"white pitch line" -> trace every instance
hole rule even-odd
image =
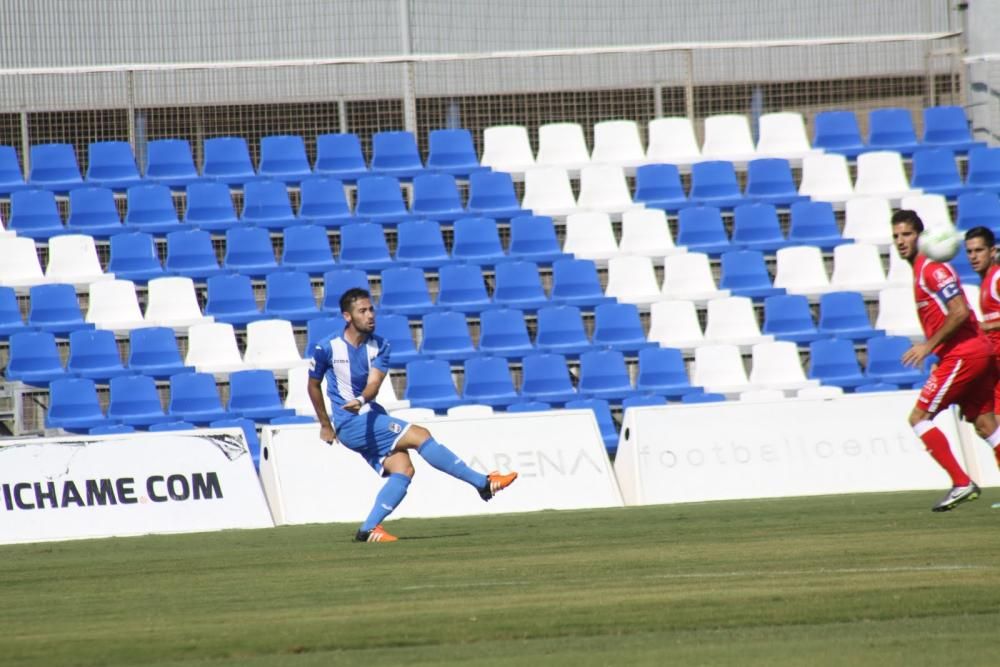
[[[870,568],[826,568],[794,570],[738,571],[707,573],[671,573],[647,575],[646,579],[698,579],[731,578],[770,576],[789,576],[839,574],[873,574],[919,572],[950,571],[979,570],[994,569],[990,567],[973,565],[957,564],[947,565],[909,566],[893,566]]]

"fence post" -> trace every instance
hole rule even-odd
[[[663,118],[663,99],[662,101],[663,88],[662,84],[656,84],[653,88],[653,93],[654,97],[653,104],[654,118]]]
[[[694,53],[693,49],[685,50],[687,74],[685,84],[685,103],[686,115],[693,125],[695,118],[694,89]]]
[[[346,106],[346,101],[341,97],[337,102],[338,120],[339,132],[345,135],[348,131],[348,120]]]
[[[404,129],[416,134],[417,128],[414,71],[414,64],[410,62],[402,63],[403,90]],[[409,0],[399,0],[401,41],[402,55],[412,55],[412,47]]]
[[[30,172],[31,165],[30,162],[30,145],[28,113],[26,109],[22,109],[20,116],[21,143],[23,168],[24,172],[23,175],[26,181]]]

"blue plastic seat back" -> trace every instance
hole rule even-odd
[[[483,264],[492,264],[505,257],[497,226],[496,221],[489,218],[470,218],[457,219],[454,224],[454,241],[451,255],[457,260]]]
[[[36,144],[30,147],[30,164],[29,183],[43,187],[52,186],[56,189],[61,189],[53,186],[70,185],[78,185],[82,183],[81,174],[73,146],[65,143]]]
[[[740,205],[734,209],[734,220],[732,240],[734,244],[778,242],[784,241],[779,218],[775,206],[768,203],[758,202],[758,203]]]
[[[506,412],[512,413],[533,412],[543,412],[551,410],[552,406],[547,403],[539,401],[522,400],[507,407]]]
[[[958,212],[956,224],[959,230],[967,230],[977,226],[984,226],[996,232],[1000,231],[1000,196],[993,192],[983,191],[961,193],[957,198]]]
[[[416,348],[407,316],[391,314],[378,314],[376,318],[376,333],[387,340],[390,345],[390,362],[398,356],[407,355],[416,355]],[[344,324],[341,318],[340,330],[342,331]]]
[[[391,176],[366,176],[358,180],[355,212],[359,217],[395,215],[406,216],[408,212],[400,187],[398,179]]]
[[[579,388],[582,393],[605,390],[631,391],[632,387],[624,357],[622,353],[616,350],[596,349],[580,354],[580,381]]]
[[[520,260],[503,262],[497,265],[495,271],[495,284],[494,299],[498,304],[509,303],[523,303],[525,308],[534,307],[545,304],[548,300],[543,287],[538,267],[534,262]]]
[[[968,162],[967,185],[971,187],[982,188],[996,191],[1000,190],[1000,147],[977,147],[969,151]]]
[[[339,179],[324,177],[311,177],[302,180],[300,184],[300,204],[298,214],[300,218],[319,224],[328,224],[346,221],[351,218],[351,210],[345,194],[343,183]]]
[[[427,314],[422,318],[423,341],[421,347],[421,353],[428,354],[464,355],[475,351],[466,319],[464,314],[452,311],[436,311]]]
[[[20,379],[25,372],[34,373],[50,371],[57,376],[66,375],[56,344],[54,335],[48,332],[36,331],[26,331],[11,335],[9,339],[9,354],[6,372],[8,379],[15,380]]]
[[[816,334],[818,330],[812,316],[807,296],[801,295],[795,295],[785,294],[766,298],[764,302],[764,321],[762,331],[766,334],[772,334],[779,337],[785,334]]]
[[[205,226],[210,229],[236,225],[238,221],[229,188],[222,183],[208,182],[199,182],[188,185],[185,218],[185,223],[200,226]]]
[[[152,235],[142,232],[126,232],[110,236],[110,260],[107,270],[128,279],[131,273],[151,274],[151,278],[163,272]],[[135,279],[144,279],[144,275]]]
[[[355,288],[371,290],[367,275],[362,269],[338,268],[324,273],[324,289],[323,310],[339,315],[341,311],[339,303],[340,298],[348,289]]]
[[[552,218],[548,216],[518,216],[510,220],[510,256],[514,257],[523,256],[527,258],[540,257],[557,257],[561,252]]]
[[[820,298],[819,332],[836,335],[842,332],[858,329],[871,329],[871,322],[862,295],[858,292],[840,291],[823,294]]]
[[[100,405],[94,381],[86,378],[63,378],[51,382],[49,390],[49,406],[46,416],[46,421],[50,426],[61,427],[66,420],[94,420],[101,423],[104,419],[104,415]]]
[[[563,259],[553,263],[553,279],[552,296],[553,300],[564,299],[583,299],[588,298],[603,299],[604,295],[595,263],[591,260],[581,259]]]
[[[732,163],[727,161],[712,160],[692,164],[692,182],[690,195],[692,199],[730,197],[738,197],[742,196]]]
[[[618,430],[613,420],[608,400],[597,398],[579,399],[567,402],[565,406],[568,409],[589,409],[594,415],[606,448],[610,452],[616,451],[618,444]]]
[[[379,308],[390,309],[400,309],[407,308],[428,309],[432,308],[433,304],[424,274],[422,269],[411,267],[390,267],[381,273],[382,291]]]
[[[266,229],[255,227],[241,227],[230,228],[226,233],[226,249],[224,263],[226,267],[240,267],[248,265],[277,266],[274,254],[274,250],[269,233]]]
[[[167,249],[165,269],[169,272],[196,277],[204,277],[220,272],[217,256],[212,244],[211,235],[206,231],[195,229],[188,229],[169,233],[166,237]]]
[[[961,177],[952,150],[947,148],[924,148],[914,152],[912,160],[913,172],[911,183],[914,188],[919,188],[929,191],[950,195],[963,188]]]
[[[279,271],[266,275],[265,312],[275,311],[312,310],[317,310],[316,302],[308,273],[299,271]]]
[[[159,184],[144,184],[130,187],[127,192],[127,200],[128,204],[125,220],[126,224],[139,226],[146,225],[177,224],[179,220],[170,189],[166,186]]]
[[[498,308],[484,311],[480,318],[480,327],[479,346],[484,353],[493,354],[505,354],[510,351],[517,352],[514,356],[532,351],[532,345],[522,310],[506,308]]]
[[[418,360],[409,362],[406,366],[407,383],[404,398],[411,401],[459,401],[459,397],[452,377],[450,365],[445,360]]]
[[[444,215],[443,219],[453,219],[465,213],[454,177],[448,174],[431,173],[416,175],[413,180],[413,192],[412,213],[434,219],[436,215]]]
[[[321,263],[333,263],[333,253],[326,230],[322,227],[317,225],[296,225],[283,230],[284,242],[282,253],[282,264]]]
[[[159,417],[165,417],[161,401],[153,378],[145,375],[126,375],[112,378],[110,382],[110,398],[108,416],[113,419],[128,419],[141,416],[152,415]]]
[[[680,350],[673,348],[652,347],[640,350],[637,383],[637,388],[644,391],[646,387],[662,387],[666,386],[689,387],[690,383],[683,356]]]
[[[183,363],[174,331],[167,327],[147,327],[130,330],[130,339],[128,365],[131,370],[152,374],[147,369],[166,367],[182,367]]]
[[[128,183],[137,182],[140,178],[138,168],[131,147],[128,142],[120,141],[102,141],[90,143],[88,147],[88,165],[86,177],[88,181],[102,181]]]
[[[23,174],[16,150],[13,146],[0,145],[0,193],[6,194],[25,187],[25,183]]]
[[[763,253],[759,251],[749,250],[725,252],[721,257],[721,275],[719,287],[722,289],[770,288],[773,282],[767,270]]]
[[[515,401],[519,398],[514,386],[507,360],[501,357],[483,356],[470,358],[464,362],[463,396],[467,399],[476,401],[486,398],[485,402],[489,404],[508,404]]]
[[[85,323],[75,288],[69,284],[43,284],[32,286],[29,291],[30,303],[27,321],[29,326],[59,334],[64,334],[79,328],[90,328]]]
[[[252,314],[260,312],[255,299],[252,283],[248,276],[240,274],[226,274],[210,277],[207,281],[207,299],[205,307],[205,314],[214,316],[221,321],[231,321],[230,317],[248,313]]]
[[[337,175],[347,180],[353,180],[368,172],[360,141],[357,135],[352,133],[343,134],[322,134],[317,136],[317,148],[316,171],[320,173],[329,173]]]
[[[448,261],[449,257],[444,242],[439,222],[432,220],[414,220],[400,223],[397,229],[397,243],[396,260],[403,262],[414,262],[423,265],[426,261],[430,266],[435,262],[441,262]]]
[[[196,180],[199,176],[192,154],[190,143],[184,139],[162,139],[148,142],[146,149],[146,163],[144,167],[144,173],[147,178],[152,178],[169,182],[174,181],[179,183],[185,181]]]
[[[382,225],[368,223],[346,225],[341,231],[341,244],[340,259],[344,262],[362,262],[381,261],[390,262],[391,260]]]
[[[625,397],[622,401],[622,408],[627,409],[633,407],[660,406],[665,405],[667,401],[664,397],[653,394],[643,394]]]
[[[540,347],[555,346],[580,346],[585,348],[590,345],[579,307],[566,305],[543,307],[537,312],[537,325],[536,342]]]
[[[273,372],[269,370],[247,370],[230,373],[230,393],[228,409],[233,412],[238,412],[252,410],[281,410],[282,406]]]
[[[652,164],[638,167],[636,171],[636,182],[635,201],[652,203],[665,202],[675,202],[679,204],[687,200],[677,165],[667,164]]]
[[[822,149],[832,149],[836,152],[855,150],[864,148],[859,126],[854,111],[844,111],[832,110],[820,112],[815,116],[813,146]]]
[[[8,229],[33,238],[46,238],[51,234],[57,234],[66,231],[63,225],[56,202],[54,194],[50,191],[37,189],[26,189],[13,192],[11,196],[11,212],[7,225]]]
[[[246,183],[244,189],[244,204],[241,218],[246,222],[272,227],[284,227],[296,223],[296,218],[284,183],[276,180],[257,180]]]
[[[869,124],[868,145],[874,148],[910,150],[918,144],[917,138],[910,111],[902,108],[882,108],[869,111]]]
[[[801,241],[806,242],[817,239],[836,239],[842,237],[837,224],[834,211],[831,203],[822,201],[810,201],[808,202],[797,202],[791,206],[791,219],[788,237],[790,241]]]
[[[595,322],[593,338],[594,345],[619,345],[645,341],[645,335],[641,322],[637,306],[633,304],[617,303],[601,304],[595,308]]]
[[[522,362],[523,374],[521,391],[524,395],[545,394],[575,394],[565,357],[560,354],[545,353],[525,356]]]
[[[110,377],[115,373],[122,374],[124,368],[114,332],[109,330],[79,330],[69,333],[70,353],[67,362],[67,370],[71,373],[76,373],[98,378]],[[96,373],[96,375],[86,375],[90,373]]]
[[[505,172],[482,171],[471,174],[469,178],[469,195],[468,208],[470,212],[511,208],[520,209],[520,203],[517,197],[511,176]]]
[[[808,376],[813,379],[819,379],[825,384],[830,384],[850,388],[866,382],[855,352],[853,341],[842,338],[831,338],[814,341],[810,345],[810,358]]]
[[[375,133],[372,138],[372,161],[371,166],[373,171],[394,170],[422,170],[423,166],[414,135],[407,131],[384,131]]]
[[[746,195],[751,196],[771,196],[784,195],[797,196],[797,189],[788,160],[778,158],[752,159],[748,164]]]
[[[471,133],[465,129],[439,129],[429,132],[429,150],[427,162],[427,168],[458,174],[467,174],[479,168],[479,162],[474,145]]]
[[[876,378],[891,376],[887,381],[894,382],[901,380],[912,384],[923,380],[926,375],[926,363],[922,364],[922,368],[914,368],[903,365],[902,356],[912,345],[912,341],[906,336],[878,336],[869,339],[866,344],[867,354],[865,372],[868,376]]]
[[[11,334],[24,330],[26,326],[23,319],[17,299],[16,293],[13,287],[4,286],[0,286],[0,339],[5,339]]]
[[[246,140],[241,137],[216,137],[207,139],[203,143],[204,159],[202,173],[204,177],[220,179],[224,182],[240,182],[244,179],[255,177],[255,173]]]
[[[729,243],[720,209],[713,206],[694,206],[681,209],[679,214],[677,243],[680,245],[698,247]]]
[[[122,230],[122,221],[115,203],[114,193],[111,189],[100,187],[85,187],[72,190],[69,194],[70,209],[66,227],[78,233],[87,233],[89,229],[96,235],[106,236]]]
[[[337,335],[341,333],[345,326],[345,322],[342,317],[334,317],[330,316],[313,318],[307,322],[307,335],[306,356],[310,357],[313,349],[319,342],[333,335]],[[376,321],[379,322],[383,316],[381,314]]]
[[[466,307],[470,308],[485,307],[490,305],[491,301],[486,289],[481,267],[470,264],[451,264],[442,266],[439,271],[439,293],[437,303],[439,307],[460,309]]]
[[[924,129],[923,142],[927,144],[966,145],[973,142],[968,120],[963,108],[959,106],[938,106],[923,108]]]
[[[179,373],[170,377],[170,396],[168,410],[171,414],[183,412],[205,412],[214,411],[223,412],[224,408],[218,390],[215,378],[211,373],[195,372],[191,373]]]
[[[296,135],[273,135],[261,137],[259,172],[261,176],[296,181],[311,173],[303,137]]]

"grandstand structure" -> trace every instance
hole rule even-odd
[[[594,409],[609,453],[619,442],[615,419],[627,406],[730,400],[765,400],[908,388],[922,383],[926,371],[902,368],[898,357],[919,333],[908,266],[892,251],[889,218],[895,208],[915,208],[925,220],[1000,229],[1000,154],[989,126],[969,116],[962,16],[946,3],[906,0],[878,3],[867,16],[843,16],[837,2],[741,3],[756,10],[722,27],[694,3],[637,2],[630,12],[603,2],[462,3],[428,0],[333,3],[248,1],[238,16],[222,16],[223,2],[155,4],[157,11],[109,13],[96,2],[80,2],[62,19],[56,2],[16,2],[15,20],[4,27],[0,81],[12,94],[0,101],[0,418],[11,433],[118,431],[310,421],[304,361],[313,343],[342,326],[336,300],[350,286],[370,288],[379,310],[377,332],[393,342],[393,370],[379,401],[418,420],[505,410]],[[76,13],[95,41],[54,41]],[[956,265],[972,294],[978,281],[959,260]],[[838,34],[829,32],[834,14],[845,21]]]

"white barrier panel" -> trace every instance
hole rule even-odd
[[[411,456],[416,472],[408,494],[391,518],[449,516],[559,509],[621,507],[623,502],[591,410],[572,410],[555,413],[522,413],[480,418],[451,418],[428,422],[427,427],[435,438],[480,472],[517,470],[519,480],[487,503],[482,501],[469,485],[432,468],[414,451]],[[369,514],[376,495],[384,482],[359,455],[338,444],[328,445],[318,439],[318,425],[267,426],[262,433],[261,478],[276,524],[361,521]]]
[[[769,403],[723,403],[629,409],[626,414],[615,469],[626,504],[650,504],[847,493],[949,488],[949,478],[930,457],[906,421],[916,399],[917,391],[851,395],[825,400],[791,400]],[[957,455],[961,455],[955,417],[950,411],[940,414],[935,421],[950,440]]]
[[[1000,487],[1000,469],[992,448],[976,433],[973,425],[963,421],[958,424],[961,436],[963,458],[966,464],[966,469],[970,476],[982,487]]]
[[[216,429],[212,430],[0,441],[0,543],[11,543],[163,533],[199,532],[233,528],[274,527],[241,429]]]

